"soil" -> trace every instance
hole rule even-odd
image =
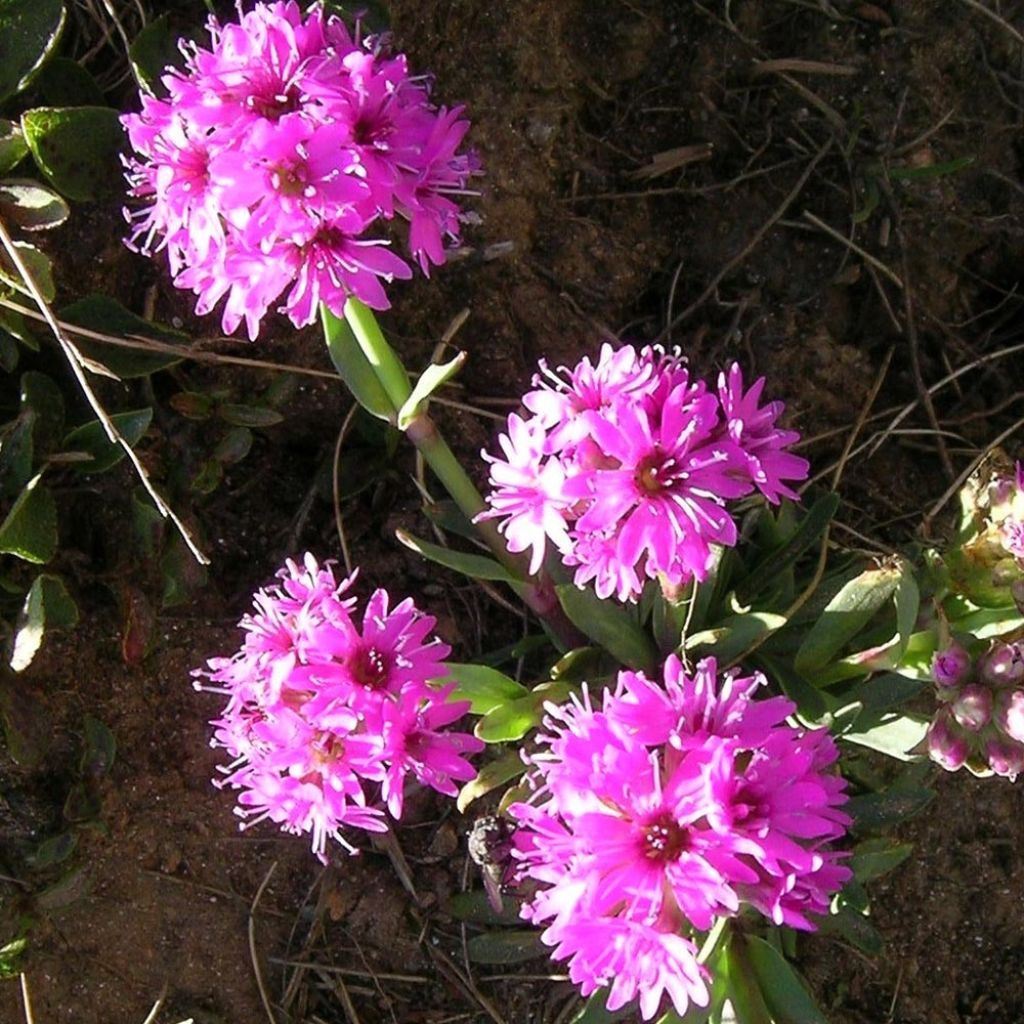
[[[538,359],[572,363],[608,336],[679,346],[702,375],[738,359],[784,401],[817,473],[829,474],[864,411],[863,441],[947,374],[1020,343],[1024,323],[1019,285],[1024,247],[1024,4],[1018,0],[605,0],[393,0],[383,3],[397,48],[435,76],[438,102],[465,102],[486,173],[464,250],[430,279],[396,286],[383,325],[409,367],[423,367],[454,317],[470,312],[452,343],[469,353],[461,384],[472,403],[503,411],[528,382]],[[4,708],[18,715],[32,750],[0,753],[0,946],[27,919],[26,971],[38,1024],[140,1023],[160,996],[157,1023],[252,1024],[267,1019],[259,977],[279,1022],[566,1022],[576,996],[548,961],[485,969],[464,959],[467,930],[445,911],[452,894],[479,884],[464,854],[470,820],[428,796],[417,797],[398,836],[418,905],[403,886],[388,850],[372,847],[322,868],[301,841],[262,826],[239,834],[230,795],[210,786],[219,756],[207,746],[218,698],[192,691],[189,670],[238,646],[237,618],[285,558],[306,550],[339,557],[328,471],[347,396],[331,379],[301,376],[282,425],[258,431],[254,448],[207,498],[181,485],[210,455],[208,427],[181,418],[168,401],[178,391],[228,387],[237,400],[261,394],[281,375],[197,362],[103,392],[112,409],[156,403],[157,418],[141,450],[213,557],[208,583],[161,609],[161,573],[129,544],[130,471],[123,467],[90,489],[68,482],[58,563],[84,614],[77,630],[48,638],[30,670],[0,686]],[[939,776],[937,800],[898,833],[915,847],[905,864],[871,887],[873,918],[887,941],[884,955],[868,960],[826,935],[800,941],[800,963],[833,1024],[1016,1024],[1024,1016],[1024,791],[1018,783]],[[980,364],[910,414],[873,454],[854,453],[842,471],[839,543],[885,552],[945,523],[925,515],[969,462],[1001,432],[1018,449],[1024,361],[1012,354]],[[428,605],[460,661],[518,638],[523,622],[454,575],[423,565],[392,539],[396,525],[427,533],[408,451],[368,463],[381,442],[363,430],[343,465],[345,533],[366,587],[383,585]],[[120,200],[78,207],[54,245],[62,303],[97,290],[190,331],[198,348],[330,371],[320,336],[274,319],[257,344],[218,340],[159,266],[121,248]],[[70,827],[63,802],[78,784],[98,801],[66,862],[33,869],[27,854]],[[439,406],[440,425],[478,478],[495,421]],[[100,779],[79,768],[87,715],[104,722],[118,742],[113,769]],[[22,1020],[21,992],[15,980],[0,982],[0,1021]],[[175,4],[177,18],[203,20],[204,4]]]

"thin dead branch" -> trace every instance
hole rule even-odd
[[[248,944],[253,972],[259,993],[269,1024],[278,1024],[264,979],[257,952],[255,934],[255,916],[257,908],[267,886],[277,867],[277,860],[271,864],[250,905],[247,927]]]

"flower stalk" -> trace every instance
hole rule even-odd
[[[344,307],[345,320],[358,344],[358,352],[333,350],[332,356],[347,366],[362,355],[391,406],[387,419],[402,430],[424,459],[465,517],[474,525],[479,536],[495,557],[522,585],[516,588],[523,601],[542,621],[565,649],[580,645],[585,640],[567,618],[559,602],[551,580],[543,570],[531,578],[526,558],[510,551],[492,521],[478,519],[487,507],[480,493],[454,454],[426,409],[431,392],[422,395],[414,408],[407,408],[414,392],[404,367],[385,337],[372,310],[358,299],[350,296]],[[378,408],[367,405],[353,388],[354,395],[373,415],[380,415]],[[353,374],[340,365],[339,369],[347,382]]]

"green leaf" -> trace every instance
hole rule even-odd
[[[424,411],[431,396],[460,370],[466,359],[466,352],[460,352],[446,364],[432,364],[425,369],[417,381],[409,397],[398,411],[397,426],[402,431],[406,430],[411,422]]]
[[[899,642],[897,650],[900,657],[906,652],[914,633],[920,608],[920,592],[911,567],[907,563],[902,563],[902,572],[895,596],[897,631]]]
[[[717,626],[703,630],[688,638],[686,647],[687,653],[699,647],[709,647],[708,652],[702,652],[702,656],[713,655],[723,666],[742,656],[746,651],[786,625],[787,619],[782,615],[766,612],[752,612],[730,616]]]
[[[195,493],[202,495],[208,495],[214,492],[223,480],[224,469],[223,464],[215,459],[209,459],[202,463],[190,482],[190,489]]]
[[[758,651],[758,659],[763,665],[770,679],[778,683],[785,695],[796,704],[799,715],[809,724],[820,723],[828,709],[821,691],[809,683],[793,669],[787,658],[771,658]]]
[[[34,434],[37,414],[31,409],[26,407],[16,419],[0,428],[0,495],[6,499],[13,499],[20,493],[33,475],[34,453]]]
[[[90,456],[89,460],[74,465],[76,471],[92,474],[106,471],[124,458],[125,453],[121,445],[110,442],[100,420],[95,420],[73,430],[64,440],[63,447],[66,451],[82,452]],[[133,448],[146,432],[152,419],[152,409],[146,408],[112,415],[110,418],[116,428]]]
[[[616,1024],[635,1014],[636,1010],[636,1002],[631,1002],[615,1011],[607,1011],[606,1004],[609,992],[607,987],[603,986],[591,994],[578,1014],[572,1018],[570,1024]]]
[[[858,882],[865,884],[884,875],[906,860],[913,850],[913,844],[895,844],[887,838],[876,838],[864,841],[855,848],[849,864]]]
[[[71,628],[78,624],[79,614],[77,606],[60,577],[44,574],[36,577],[27,595],[16,624],[10,666],[13,671],[20,672],[27,668],[40,648],[45,630],[49,628]]]
[[[15,977],[22,972],[18,960],[27,946],[27,938],[21,937],[11,941],[0,947],[0,979],[7,979]]]
[[[186,334],[163,325],[150,322],[135,314],[115,299],[105,295],[93,294],[74,302],[61,311],[61,318],[69,323],[89,330],[122,338],[133,336],[179,346],[189,340]],[[101,364],[122,379],[130,379],[149,375],[180,363],[181,356],[140,348],[115,346],[92,339],[78,338],[75,343],[83,355]]]
[[[27,86],[36,70],[40,67],[57,44],[65,19],[64,5],[59,0],[0,0],[0,103]]]
[[[336,369],[358,403],[371,414],[385,421],[394,422],[397,412],[358,343],[348,322],[335,316],[325,305],[321,304],[321,313],[328,352]]]
[[[253,434],[247,427],[234,427],[217,444],[213,452],[213,458],[225,465],[233,465],[243,460],[249,453],[253,444]]]
[[[756,978],[762,995],[775,1024],[828,1024],[791,964],[767,942],[755,936],[745,936],[746,956]]]
[[[26,317],[20,313],[10,308],[0,308],[0,326],[28,348],[35,352],[40,351],[40,343],[38,338],[33,332]]]
[[[5,174],[18,164],[28,153],[28,147],[19,125],[6,119],[0,119],[0,174]]]
[[[448,698],[449,702],[470,700],[470,713],[482,715],[503,703],[525,696],[529,693],[527,688],[496,669],[474,664],[447,663],[448,673],[459,684]]]
[[[176,393],[170,397],[169,404],[179,414],[189,419],[200,421],[208,419],[213,413],[215,405],[215,399],[210,395],[198,392],[185,391]]]
[[[519,913],[519,903],[513,899],[503,901],[502,911],[495,911],[485,891],[479,890],[457,893],[444,903],[445,912],[458,920],[482,926],[491,927],[498,925],[514,926],[523,924]]]
[[[574,689],[569,683],[549,682],[536,687],[524,697],[503,703],[495,707],[480,720],[474,730],[476,736],[487,743],[506,742],[520,739],[543,718],[545,703],[550,701],[557,704],[565,700]]]
[[[41,107],[24,112],[21,121],[22,130],[36,163],[54,187],[66,197],[79,201],[90,201],[121,187],[121,175],[117,157],[124,141],[124,133],[116,110],[100,106],[80,106],[76,107]]]
[[[68,218],[70,211],[64,200],[50,189],[34,181],[25,179],[5,179],[0,182],[0,214],[6,222],[28,231],[49,229],[60,225]]]
[[[44,563],[50,560],[56,552],[58,546],[57,513],[56,504],[50,491],[41,484],[41,473],[30,481],[19,496],[0,527],[0,552],[12,554],[26,561],[37,563]]]
[[[52,302],[56,293],[52,270],[52,264],[48,256],[31,244],[16,239],[13,245],[44,300]],[[31,292],[20,272],[4,248],[0,252],[0,283],[5,283],[26,295],[31,296]]]
[[[860,714],[854,719],[852,727],[840,736],[843,740],[876,750],[896,759],[904,761],[918,761],[923,755],[915,752],[926,736],[929,720],[917,715],[893,713],[886,713],[873,717]]]
[[[659,658],[652,638],[640,627],[629,608],[616,602],[601,600],[592,589],[581,589],[572,584],[560,584],[555,587],[561,606],[572,623],[597,644],[609,651],[620,663],[634,669],[652,672]]]
[[[206,584],[208,577],[207,567],[199,563],[176,531],[171,537],[161,559],[160,566],[164,584],[162,596],[162,604],[164,608],[170,608],[190,600],[195,591]]]
[[[396,538],[405,546],[431,561],[461,573],[473,579],[502,581],[509,584],[517,582],[510,572],[493,559],[480,555],[453,550],[417,538],[403,530],[397,529]]]
[[[531,929],[519,929],[494,932],[474,936],[467,942],[467,953],[470,961],[481,964],[504,965],[519,963],[549,955],[549,949],[541,942],[539,930]]]
[[[63,57],[53,57],[45,63],[32,83],[48,107],[104,106],[105,101],[103,93],[95,79],[86,69],[74,60]]]
[[[975,158],[972,154],[945,162],[923,166],[889,167],[887,176],[896,180],[925,180],[954,174],[974,163]]]
[[[90,715],[85,715],[83,733],[84,747],[80,761],[79,770],[84,779],[94,782],[109,773],[116,758],[116,740],[110,729],[100,720]]]
[[[77,847],[78,839],[77,833],[73,831],[66,831],[41,842],[29,856],[29,862],[33,869],[38,870],[56,865],[68,859]]]
[[[802,518],[797,528],[782,545],[755,565],[736,588],[736,604],[749,607],[757,596],[770,586],[777,576],[795,563],[799,557],[818,541],[831,521],[839,504],[839,495],[830,492],[816,501]]]
[[[32,436],[37,459],[44,457],[57,447],[64,428],[65,412],[63,395],[60,388],[52,378],[36,371],[28,371],[21,376],[21,402],[24,410],[30,410],[33,418]]]
[[[217,413],[222,420],[234,426],[252,428],[268,428],[279,424],[284,421],[284,416],[279,412],[271,408],[230,403],[218,406]]]
[[[484,765],[479,771],[476,777],[462,786],[457,799],[457,807],[460,813],[464,813],[470,804],[477,799],[500,786],[522,775],[526,769],[525,763],[517,750],[511,750]]]
[[[840,905],[837,910],[826,918],[820,920],[820,931],[837,934],[851,946],[872,957],[879,956],[884,952],[884,943],[880,934],[865,914],[849,905]]]
[[[845,584],[827,606],[804,640],[796,654],[795,665],[800,673],[809,677],[822,668],[858,633],[893,596],[903,574],[899,567],[887,566],[867,570]]]
[[[168,68],[183,66],[185,58],[178,45],[179,34],[171,29],[169,14],[164,14],[149,22],[138,34],[129,47],[128,54],[137,78],[154,95],[164,92],[159,81]]]
[[[843,810],[854,818],[854,829],[860,832],[886,831],[899,825],[922,811],[935,797],[935,791],[922,787],[909,787],[905,789],[892,790],[852,797],[844,806]]]

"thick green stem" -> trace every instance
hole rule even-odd
[[[345,303],[344,314],[363,352],[396,410],[400,410],[410,396],[412,389],[405,369],[382,333],[373,311],[358,299],[350,296]]]
[[[487,520],[477,522],[476,517],[487,508],[482,497],[427,413],[414,410],[404,431],[452,498],[500,563],[517,579],[524,581],[519,589],[524,601],[547,625],[555,637],[567,647],[577,646],[586,641],[566,617],[550,579],[543,575],[530,580],[527,557],[511,553],[493,523]],[[346,302],[344,315],[362,352],[396,411],[402,410],[413,392],[407,373],[380,329],[373,311],[357,299],[350,297]]]

